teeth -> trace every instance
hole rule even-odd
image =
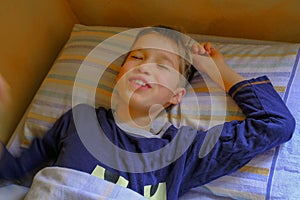
[[[144,86],[146,86],[146,83],[140,80],[135,80],[134,82],[139,85]]]

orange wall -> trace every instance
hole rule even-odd
[[[0,140],[6,142],[14,130],[22,115],[49,69],[58,52],[68,38],[71,29],[76,20],[67,3],[62,0],[53,0],[49,1],[33,0],[29,1],[19,0],[1,1],[0,12],[0,22],[1,26],[0,37],[0,73],[5,77],[11,88],[11,100],[4,111],[0,111]]]
[[[138,27],[164,23],[162,24],[178,25],[182,26],[187,31],[193,33],[199,33],[213,35],[237,37],[267,40],[287,41],[294,42],[300,42],[300,1],[296,0],[268,0],[260,1],[256,0],[252,1],[240,0],[143,0],[122,0],[118,1],[106,0],[68,0],[74,12],[77,16],[81,23],[88,25],[104,25],[119,26]]]

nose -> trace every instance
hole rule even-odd
[[[150,73],[151,75],[151,68],[153,69],[152,65],[153,67],[154,63],[143,63],[139,65],[138,65],[136,69],[137,71],[138,69],[138,72],[149,75]]]

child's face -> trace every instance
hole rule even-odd
[[[185,93],[185,88],[178,88],[180,74],[179,72],[180,58],[178,55],[178,50],[176,44],[172,40],[154,32],[141,36],[135,43],[132,49],[124,63],[117,78],[118,83],[117,88],[120,98],[128,103],[128,105],[136,107],[138,109],[144,108],[149,109],[154,105],[159,105],[166,107],[171,104],[178,104]]]

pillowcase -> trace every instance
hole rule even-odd
[[[76,24],[73,29],[70,38],[60,53],[33,100],[31,104],[25,120],[23,146],[27,146],[34,136],[42,136],[64,112],[71,108],[72,104],[72,95],[75,79],[78,87],[83,88],[80,98],[88,98],[90,92],[94,92],[94,85],[97,84],[95,100],[95,107],[99,106],[110,107],[110,100],[115,82],[115,79],[122,61],[122,58],[116,60],[106,69],[103,63],[107,64],[103,58],[99,57],[88,56],[97,46],[106,39],[128,29],[125,28],[97,26],[87,26]],[[215,42],[215,46],[223,53],[225,58],[230,66],[245,77],[249,78],[267,74],[274,84],[277,91],[282,95],[284,94],[287,78],[290,75],[293,58],[296,54],[296,50],[295,46],[288,44],[256,45],[258,44],[226,44],[226,43]],[[229,120],[238,119],[243,119],[243,114],[230,97],[220,89],[207,77],[196,73],[191,83],[194,91],[189,90],[182,104],[173,108],[171,112],[170,121],[177,126],[184,125],[198,126],[202,130]],[[98,84],[97,83],[85,78],[76,77],[81,65],[87,65],[90,67],[97,67],[101,70],[105,70]],[[108,41],[104,51],[110,54],[115,54],[126,48],[122,45],[127,43],[134,36],[123,34],[119,39],[120,43]],[[196,41],[201,41],[201,35],[192,35]],[[199,110],[192,107],[198,102]],[[221,39],[217,37],[206,38],[207,39]]]
[[[89,101],[89,96],[96,91],[95,98],[95,107],[102,106],[109,108],[115,80],[122,62],[122,56],[107,67],[107,60],[97,57],[90,57],[86,59],[99,43],[112,36],[128,29],[119,27],[87,26],[76,23],[68,41],[60,53],[33,100],[25,116],[24,131],[22,145],[27,146],[34,137],[41,137],[63,113],[72,107],[72,96],[75,82],[83,90],[76,96],[84,101]],[[239,73],[247,78],[252,78],[264,75],[269,77],[278,93],[284,98],[289,84],[299,46],[287,43],[276,43],[237,39],[191,34],[190,36],[199,42],[212,41],[221,52],[230,66]],[[243,119],[244,115],[232,99],[213,83],[207,76],[196,73],[190,83],[193,89],[189,88],[186,96],[181,104],[172,108],[168,119],[177,126],[184,125],[189,125],[203,130],[226,121]],[[260,156],[233,175],[224,177],[221,181],[227,183],[223,185],[208,185],[209,190],[226,196],[231,191],[230,195],[235,195],[240,198],[245,197],[244,192],[262,194],[266,191],[274,150]],[[104,72],[99,82],[95,82],[85,78],[78,78],[77,75],[82,65],[87,65],[92,68],[94,67]],[[124,45],[134,36],[125,34],[119,39],[122,41],[113,43],[108,42],[104,49],[107,54],[118,54],[124,50]],[[259,179],[260,188],[255,187],[257,182],[252,184],[244,180],[245,175],[248,179]],[[242,181],[231,181],[237,178]],[[199,110],[195,109],[195,105],[198,105]],[[227,187],[229,182],[231,188]],[[248,178],[247,174],[251,174]]]

